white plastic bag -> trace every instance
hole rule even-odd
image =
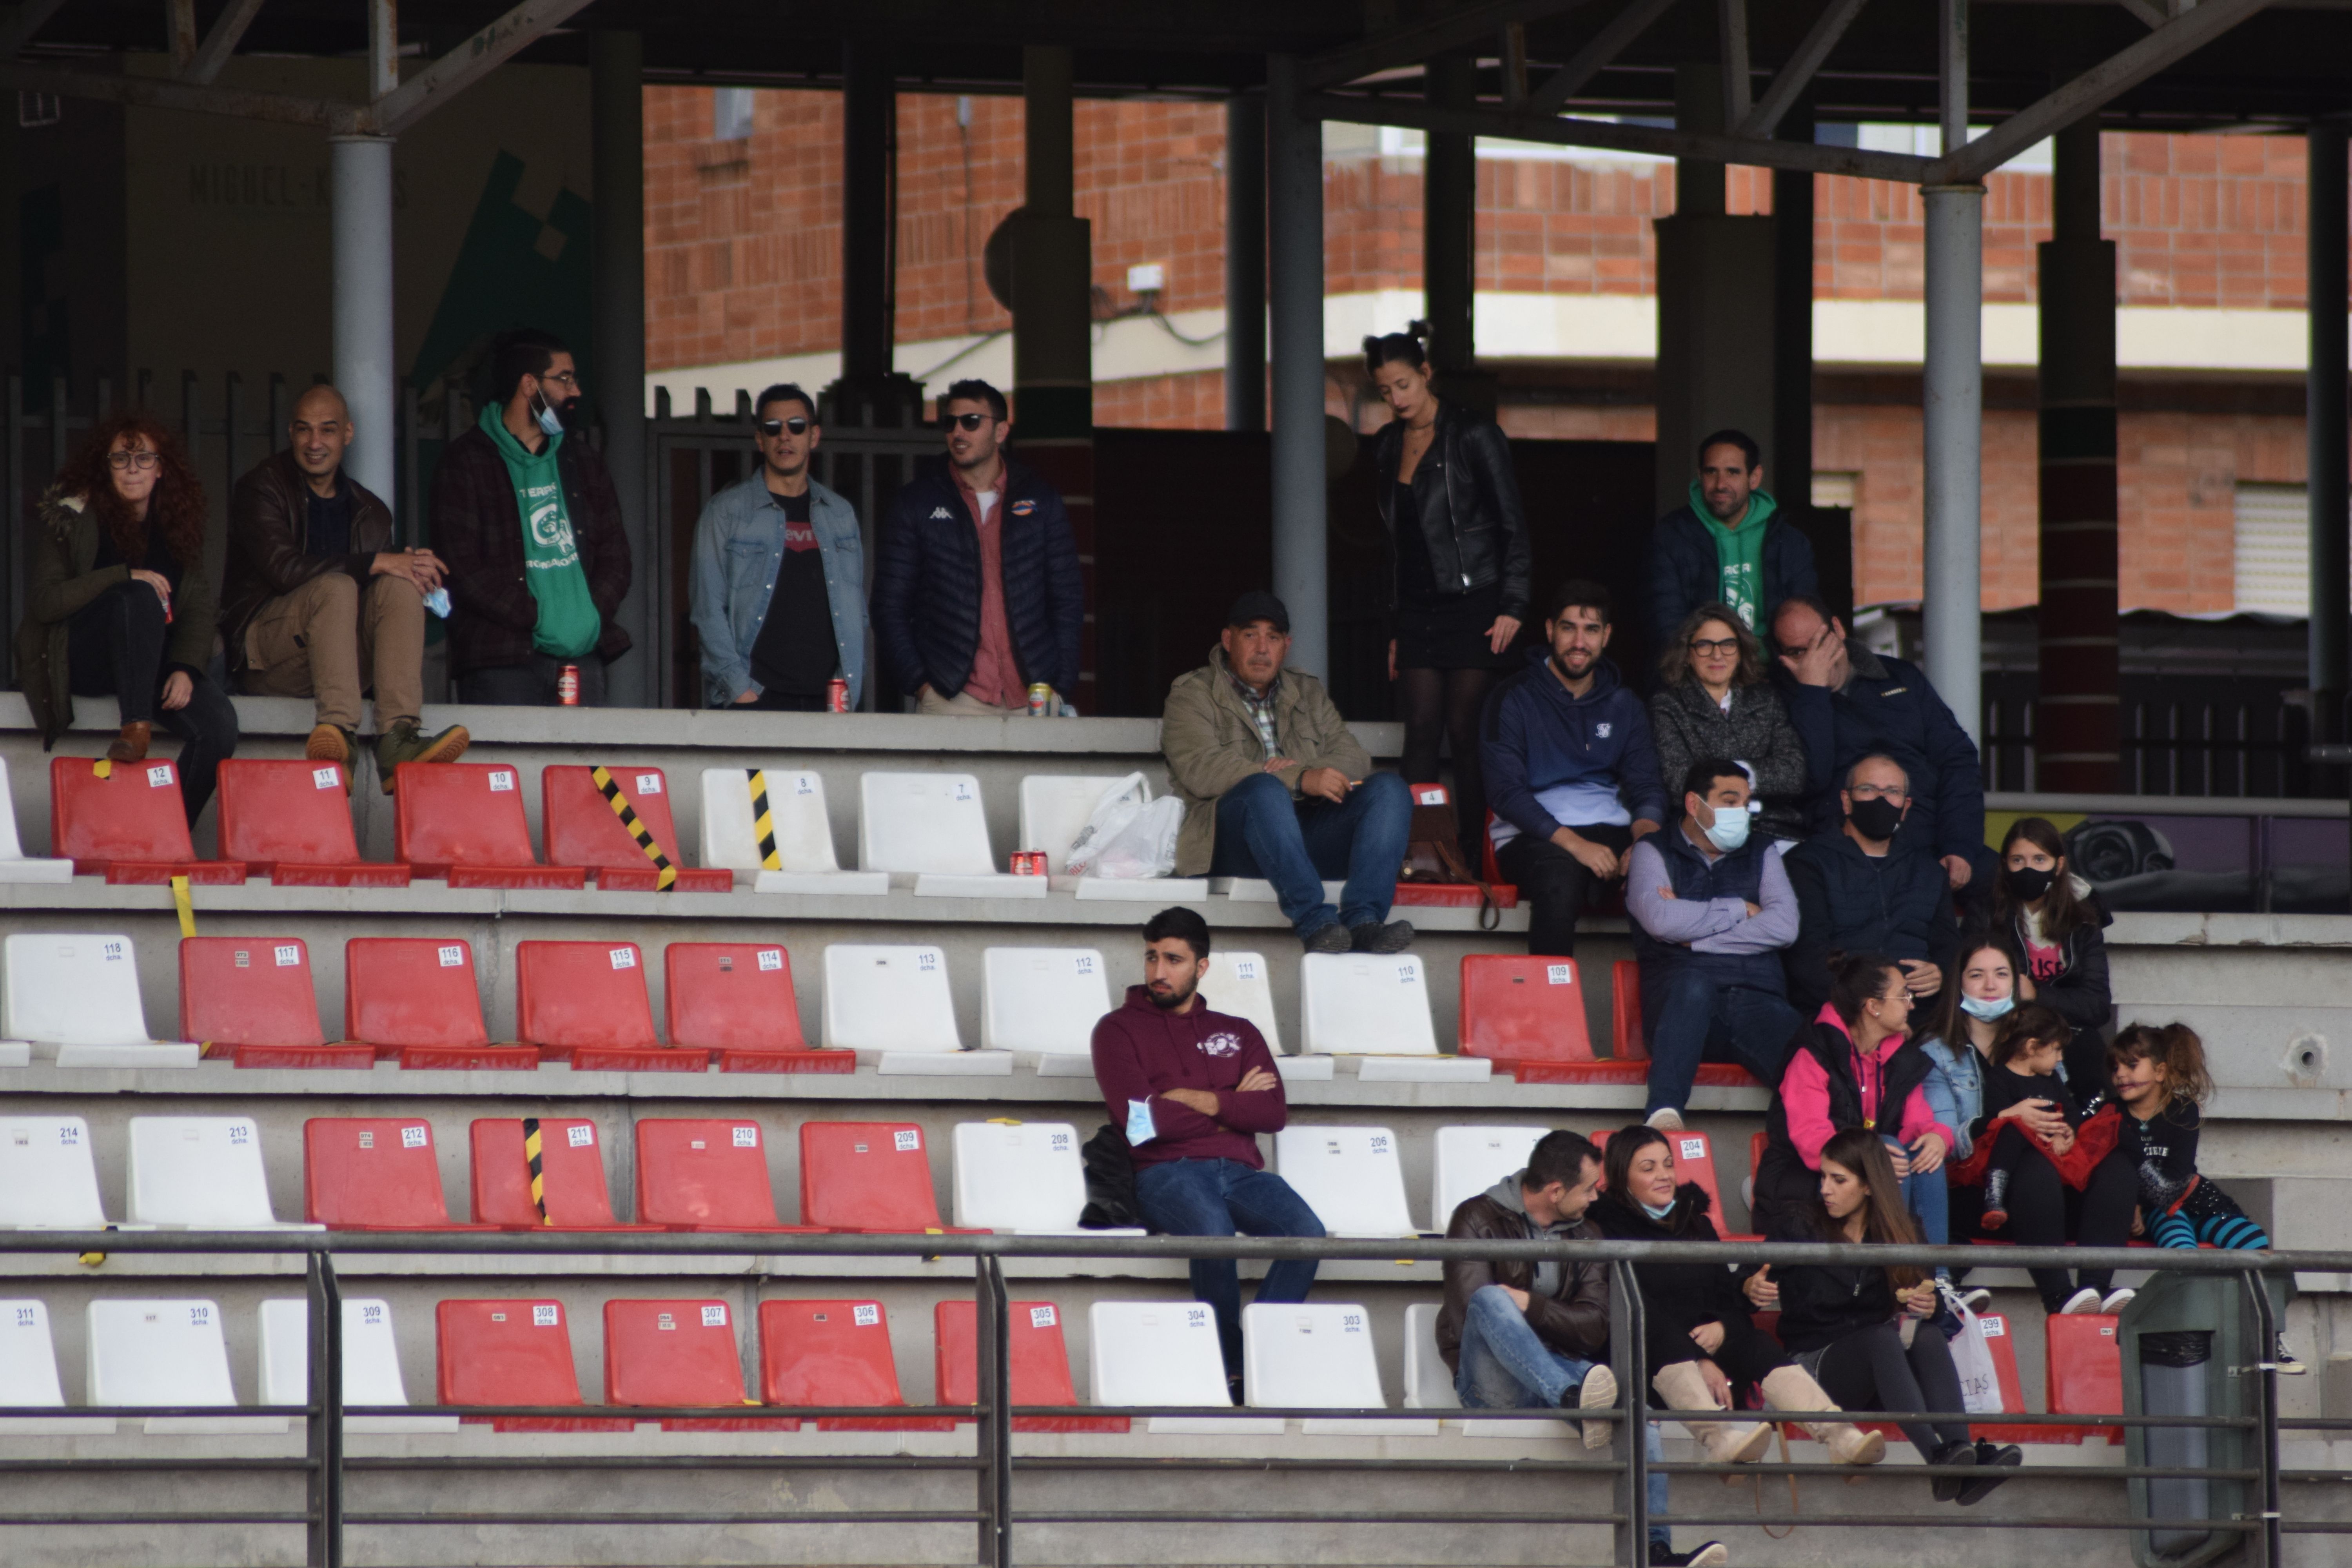
[[[1075,838],[1066,858],[1065,871],[1073,876],[1097,875],[1093,866],[1112,840],[1151,800],[1150,788],[1143,773],[1137,771],[1113,783],[1097,802],[1087,826]]]
[[[1949,1347],[1961,1388],[1965,1410],[1973,1415],[2004,1414],[1996,1364],[1987,1341],[1985,1321],[1962,1301],[1956,1291],[1939,1281],[1937,1286],[1947,1306],[1959,1320],[1960,1331],[1950,1339]]]
[[[1130,816],[1097,855],[1087,874],[1105,879],[1154,879],[1166,877],[1174,869],[1177,843],[1184,815],[1184,802],[1169,795],[1153,801]]]

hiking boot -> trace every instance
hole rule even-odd
[[[152,731],[151,721],[133,721],[121,724],[118,737],[109,746],[106,755],[110,762],[127,763],[143,761],[148,753]]]
[[[463,755],[470,742],[469,733],[463,726],[453,726],[433,736],[424,736],[415,721],[398,721],[378,739],[375,748],[375,761],[383,795],[395,794],[397,767],[406,763],[436,763],[454,762]]]
[[[1355,952],[1386,954],[1400,952],[1409,948],[1415,936],[1414,929],[1408,921],[1399,921],[1383,923],[1376,921],[1363,922],[1349,929],[1350,949]]]
[[[331,763],[342,769],[347,792],[355,782],[358,740],[355,732],[334,725],[321,723],[315,726],[306,744],[305,757],[308,762]]]
[[[1352,951],[1352,939],[1349,931],[1335,920],[1301,936],[1306,952],[1311,954],[1342,954]]]

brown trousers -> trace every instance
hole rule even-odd
[[[347,572],[334,571],[319,576],[284,595],[266,602],[247,626],[245,689],[257,695],[315,696],[317,721],[357,732],[364,689],[373,688],[378,734],[397,721],[421,719],[422,671],[426,615],[422,597],[408,579],[387,574],[373,576],[363,589]]]

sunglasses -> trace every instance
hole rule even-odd
[[[939,420],[942,430],[950,430],[959,426],[965,431],[977,431],[983,423],[990,421],[991,416],[979,412],[967,412],[960,414],[942,415]]]
[[[795,436],[803,435],[810,427],[811,422],[806,416],[792,416],[784,418],[772,418],[760,420],[757,426],[763,435],[772,437],[787,431]]]

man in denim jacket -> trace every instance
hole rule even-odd
[[[754,439],[761,461],[758,472],[713,496],[695,526],[691,580],[692,620],[698,634],[707,699],[709,707],[822,712],[831,679],[845,679],[849,709],[859,707],[864,678],[865,616],[862,544],[856,511],[845,498],[812,479],[809,465],[821,437],[814,400],[797,385],[779,384],[760,394]]]

